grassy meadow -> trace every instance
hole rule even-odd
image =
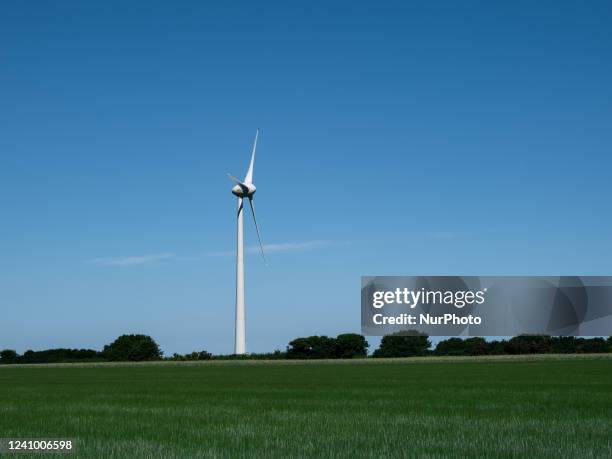
[[[187,364],[0,366],[0,437],[71,437],[77,439],[77,451],[67,457],[279,457],[323,458],[330,457],[577,457],[612,457],[612,358],[603,356],[576,358],[512,358],[406,359],[394,361],[326,362],[220,362]]]

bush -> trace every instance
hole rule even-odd
[[[212,359],[212,354],[204,350],[199,352],[195,351],[189,354],[183,355],[177,354],[179,353],[174,353],[168,360],[185,361],[191,361],[208,360]]]
[[[102,358],[99,352],[91,349],[72,349],[58,348],[39,351],[27,350],[18,360],[19,363],[57,363],[68,362],[91,361],[101,360]]]
[[[91,349],[72,349],[58,348],[39,351],[28,350],[21,356],[12,350],[7,350],[0,352],[0,363],[25,363],[29,364],[44,363],[58,363],[71,362],[94,361],[99,361],[103,359],[99,352]]]
[[[214,360],[279,360],[286,359],[287,357],[286,353],[276,349],[273,353],[260,353],[238,354],[217,355],[213,355],[212,358]]]
[[[194,352],[190,355],[192,360],[209,360],[212,358],[212,354],[204,350],[198,352]]]
[[[150,336],[138,334],[131,334],[129,335],[123,335],[119,337],[112,343],[105,346],[102,355],[107,359],[111,361],[139,361],[158,360],[162,358],[162,353],[158,345]]]
[[[379,347],[373,354],[374,357],[398,357],[419,356],[426,355],[431,344],[431,343],[427,335],[419,334],[410,335],[401,333],[384,336]]]
[[[0,364],[12,364],[16,363],[18,358],[18,354],[13,350],[9,349],[5,349],[1,351],[0,352]]]

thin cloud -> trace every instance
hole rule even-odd
[[[157,254],[147,254],[138,256],[108,257],[94,258],[86,261],[87,263],[99,266],[131,266],[148,264],[163,260],[174,258],[174,254],[170,253],[161,253]]]
[[[294,251],[303,251],[327,247],[332,245],[332,241],[320,240],[314,240],[312,241],[300,241],[271,244],[264,244],[263,247],[265,253],[274,253]],[[234,256],[236,252],[234,251],[222,251],[220,252],[212,252],[207,255],[211,256]],[[245,247],[245,253],[259,253],[260,247],[257,245]]]

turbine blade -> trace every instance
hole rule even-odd
[[[254,163],[256,151],[257,143],[258,139],[259,129],[257,129],[253,144],[252,150],[252,154],[249,167],[246,175],[244,181],[244,183],[249,184],[251,184],[253,180],[253,175]]]
[[[248,193],[249,189],[247,185],[239,180],[235,177],[228,173],[228,177],[239,186],[240,186],[242,190],[246,193]]]
[[[238,197],[238,204],[237,217],[239,217],[241,212],[243,211],[243,198]]]
[[[232,175],[228,173],[227,172],[227,176],[234,182],[239,185],[243,185],[245,184],[238,179]]]
[[[267,265],[267,263],[264,252],[262,241],[260,236],[260,232],[258,226],[255,214],[253,199],[249,196],[249,202],[253,217],[255,225],[261,252],[261,254],[265,264]]]

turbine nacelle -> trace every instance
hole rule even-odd
[[[239,181],[231,190],[232,194],[240,198],[251,198],[256,191],[255,185],[251,184],[246,184]]]

